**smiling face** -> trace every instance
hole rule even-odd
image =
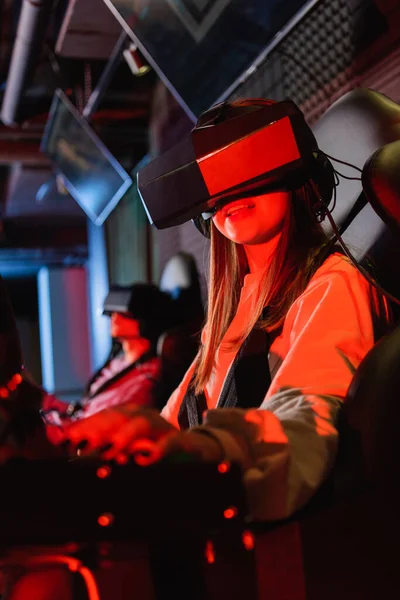
[[[213,223],[221,234],[235,243],[245,245],[253,245],[264,244],[275,238],[282,230],[286,215],[290,209],[290,193],[280,191],[251,198],[236,200],[220,208],[213,217]]]

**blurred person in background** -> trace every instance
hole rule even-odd
[[[68,404],[49,394],[44,395],[41,414],[46,425],[49,437],[54,442],[58,441],[63,434],[63,430],[69,423],[89,416],[103,409],[127,402],[132,402],[139,407],[161,409],[167,400],[171,390],[164,375],[162,360],[157,354],[157,343],[162,333],[176,323],[176,312],[174,301],[169,294],[161,291],[155,284],[137,283],[130,286],[113,286],[105,300],[103,314],[110,317],[111,335],[113,339],[112,349],[104,365],[96,371],[87,384],[82,400],[75,404]]]

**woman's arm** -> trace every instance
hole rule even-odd
[[[136,451],[138,441],[144,438],[151,440],[152,448],[146,445],[146,452],[152,454],[147,462],[154,462],[169,454],[182,451],[197,455],[200,459],[216,461],[227,459],[242,464],[251,514],[255,519],[272,520],[286,518],[305,505],[327,476],[335,459],[338,439],[337,422],[340,409],[355,370],[374,343],[374,313],[370,286],[354,268],[349,266],[327,270],[313,279],[306,290],[292,306],[286,318],[282,334],[272,345],[271,352],[277,354],[280,364],[267,395],[259,409],[214,409],[207,412],[204,425],[181,433],[154,411],[126,413],[123,406],[95,415],[84,422],[74,424],[68,436],[74,445],[90,435],[88,449],[100,449],[105,439],[113,445],[112,457],[119,452],[130,453]],[[167,409],[163,413],[168,419],[179,406],[179,395],[187,385],[182,381],[182,390],[173,395]],[[186,377],[191,378],[190,369]]]
[[[332,270],[312,281],[307,289],[291,308],[286,319],[282,335],[271,348],[272,352],[279,352],[281,363],[265,399],[259,410],[219,409],[208,411],[204,427],[218,438],[225,450],[227,458],[240,461],[245,471],[244,478],[248,493],[251,513],[256,519],[273,520],[288,517],[305,504],[327,477],[336,456],[338,434],[337,420],[340,409],[355,370],[374,343],[373,317],[370,286],[351,265],[344,269]]]

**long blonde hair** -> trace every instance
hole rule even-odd
[[[310,278],[323,261],[329,248],[328,240],[316,218],[313,207],[318,200],[314,184],[310,181],[305,183],[301,188],[292,193],[292,201],[284,222],[281,235],[269,267],[266,271],[260,285],[260,292],[240,338],[233,341],[233,347],[238,349],[254,327],[262,328],[272,333],[280,329],[291,305],[304,290]],[[211,375],[217,349],[238,308],[240,293],[244,278],[248,268],[243,246],[236,244],[221,234],[211,222],[211,243],[210,250],[207,318],[204,328],[203,342],[199,351],[194,377],[191,385],[195,393],[200,393],[206,385]],[[264,307],[268,307],[267,313],[261,317]],[[244,105],[237,102],[236,106]],[[245,101],[247,107],[250,101]]]

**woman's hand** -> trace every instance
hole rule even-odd
[[[150,409],[141,409],[132,403],[127,403],[103,410],[89,417],[74,422],[66,428],[62,442],[69,447],[72,453],[76,453],[80,456],[98,454],[107,459],[112,459],[123,453],[128,454],[132,443],[139,439],[147,439],[154,442],[169,434],[178,433],[176,429],[160,416],[157,411]]]
[[[138,464],[145,465],[154,463],[170,455],[186,454],[203,461],[218,461],[222,459],[222,450],[218,442],[213,438],[194,431],[179,431],[160,416],[157,411],[150,409],[139,409],[135,405],[128,403],[101,411],[87,418],[75,422],[68,426],[65,432],[64,441],[68,443],[71,454],[80,456],[97,455],[107,460],[117,459],[122,456],[132,456]]]

